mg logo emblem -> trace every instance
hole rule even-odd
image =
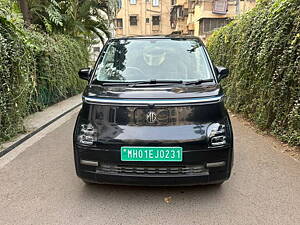
[[[151,124],[156,122],[157,120],[157,116],[155,112],[151,111],[147,113],[146,117],[146,121],[149,123],[151,123]]]

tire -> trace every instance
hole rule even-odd
[[[220,181],[218,182],[209,184],[212,186],[215,187],[221,187],[224,182],[225,181]]]
[[[82,179],[82,180],[85,184],[86,185],[95,185],[95,183]]]

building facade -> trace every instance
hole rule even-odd
[[[170,25],[170,18],[171,0],[119,0],[118,3],[119,9],[116,17],[114,21],[115,29],[115,36],[145,35],[170,34],[173,30]]]
[[[173,32],[177,32],[183,34],[198,36],[205,41],[207,38],[214,30],[227,24],[236,17],[245,12],[255,7],[255,0],[118,0],[119,9],[114,22],[115,28],[115,36],[146,35],[171,34]]]
[[[184,34],[190,34],[195,36],[199,36],[205,41],[208,36],[216,29],[225,25],[233,19],[243,13],[255,7],[255,0],[170,0],[174,2],[172,6],[171,13],[171,23],[176,31],[180,32]]]

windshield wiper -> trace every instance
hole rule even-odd
[[[135,87],[137,85],[144,84],[148,84],[146,85],[151,84],[149,85],[155,84],[153,85],[159,84],[163,84],[176,83],[181,84],[184,82],[181,80],[157,80],[154,79],[146,81],[141,81],[131,82],[130,88],[131,87]]]
[[[115,85],[117,86],[122,85],[126,85],[132,87],[133,87],[140,84],[150,84],[150,85],[154,84],[158,84],[165,83],[165,84],[172,83],[178,83],[180,84],[184,82],[181,80],[158,80],[152,79],[154,80],[137,81],[123,81],[125,82],[119,81],[98,81],[97,83],[104,86],[108,86]]]
[[[115,86],[124,85],[128,85],[133,83],[131,82],[127,82],[113,81],[99,81],[99,84],[103,86],[110,86],[117,85]]]
[[[184,82],[185,85],[198,85],[204,83],[211,82],[215,81],[212,79],[207,79],[203,80],[199,80],[193,81]]]

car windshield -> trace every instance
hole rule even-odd
[[[131,82],[156,80],[165,81],[191,81],[212,79],[213,77],[204,49],[198,41],[193,39],[119,39],[110,42],[100,57],[100,61],[96,68],[93,83],[102,82]]]

